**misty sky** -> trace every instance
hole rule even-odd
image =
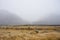
[[[33,22],[34,21],[43,20],[51,14],[53,13],[58,14],[60,15],[60,0],[0,0],[0,9],[6,10],[13,13],[14,14],[15,14],[25,20]]]

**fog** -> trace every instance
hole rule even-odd
[[[29,24],[30,22],[31,24],[60,24],[60,0],[0,0],[0,24]],[[8,12],[5,12],[8,11]],[[1,12],[3,12],[1,13]],[[2,10],[2,11],[1,11]],[[8,17],[8,18],[7,18]]]
[[[60,14],[56,13],[58,14],[53,13],[55,14],[51,14],[44,19],[43,20],[39,20],[35,22],[33,22],[33,24],[37,24],[44,25],[60,25]]]
[[[22,20],[23,19],[19,17],[14,14],[11,13],[11,12],[4,10],[0,10],[0,25],[19,25],[30,24],[26,21]]]

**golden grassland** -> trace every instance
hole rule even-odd
[[[3,26],[1,27],[0,28],[0,40],[60,40],[60,26]]]

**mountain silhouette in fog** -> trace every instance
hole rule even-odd
[[[21,18],[14,14],[5,10],[0,10],[0,25],[14,25],[21,24],[19,25],[23,24],[27,24],[29,23],[25,21],[21,19]]]
[[[60,14],[58,13],[54,13],[52,14],[48,15],[50,16],[46,15],[49,16],[43,19],[43,20],[35,22],[32,24],[44,25],[60,25]]]

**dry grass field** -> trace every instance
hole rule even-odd
[[[60,40],[60,26],[1,26],[0,29],[0,40]]]

